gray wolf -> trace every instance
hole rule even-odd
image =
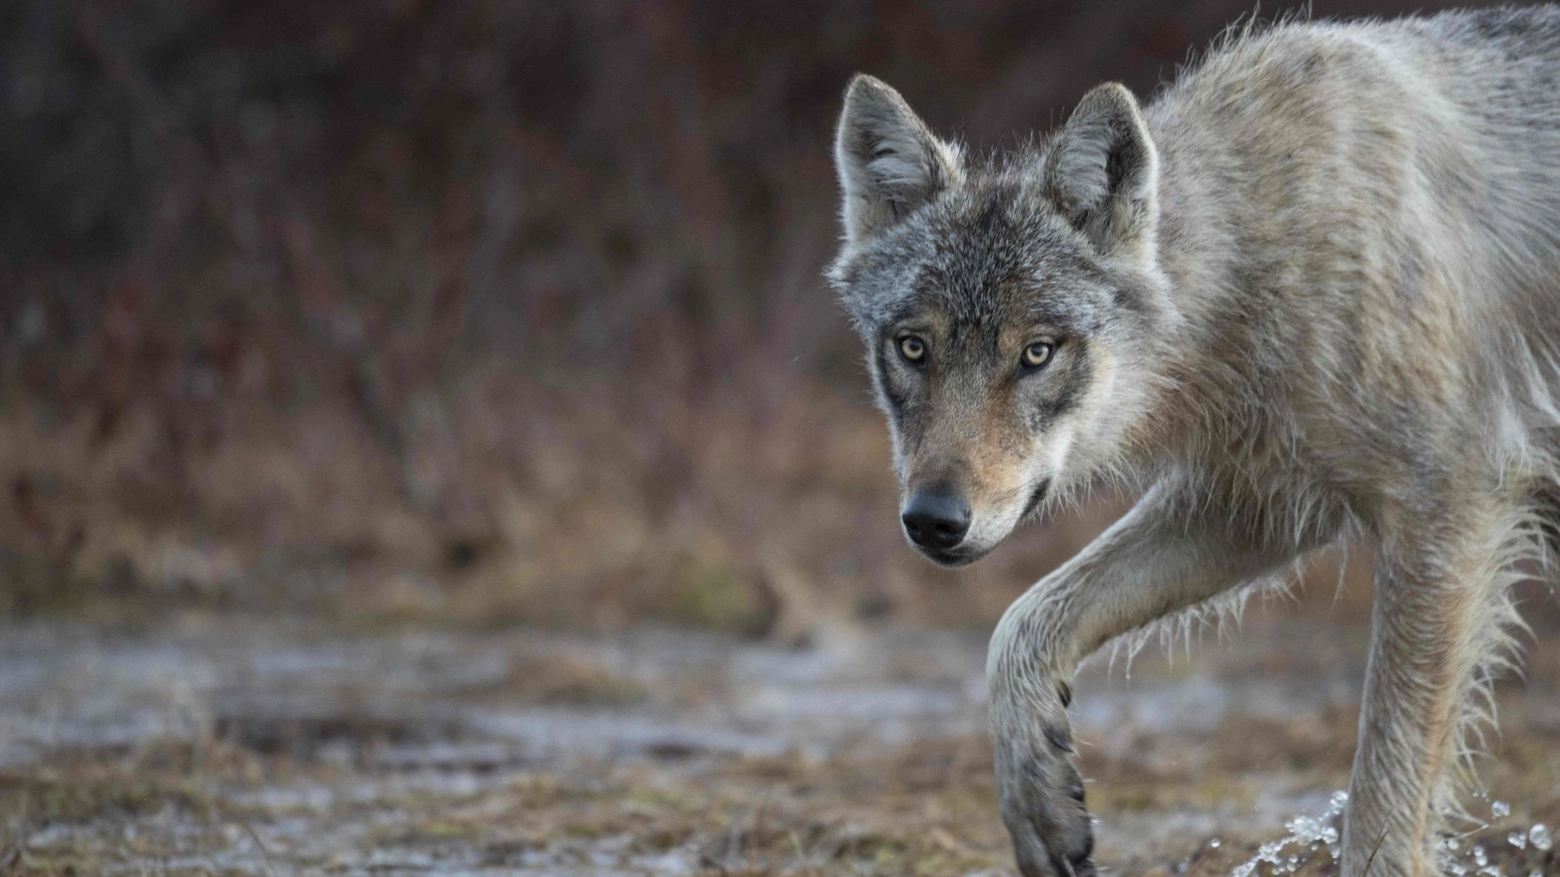
[[[1560,9],[1542,6],[1365,22],[1287,22],[1235,31],[1145,106],[1118,83],[1092,89],[1053,136],[1004,156],[977,161],[930,131],[891,87],[864,75],[850,82],[835,142],[845,241],[829,273],[866,345],[877,396],[891,426],[906,536],[934,562],[959,566],[982,557],[1022,522],[1102,482],[1137,486],[1142,498],[1116,525],[1011,605],[992,635],[988,667],[1000,809],[1023,875],[1094,874],[1092,827],[1070,752],[1069,683],[1080,661],[1105,643],[1168,619],[1226,606],[1325,549],[1360,545],[1372,555],[1376,580],[1369,664],[1344,829],[1343,875],[1428,875],[1438,870],[1437,833],[1458,815],[1458,790],[1474,777],[1465,756],[1489,711],[1491,677],[1509,665],[1518,618],[1507,594],[1520,560],[1546,557],[1560,483]]]

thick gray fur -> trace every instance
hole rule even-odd
[[[1507,596],[1519,559],[1542,557],[1560,507],[1560,9],[1541,6],[1367,22],[1292,22],[1236,30],[1145,107],[1119,84],[1096,87],[1048,142],[980,163],[935,137],[887,84],[859,76],[848,89],[835,152],[844,194],[845,245],[830,272],[866,344],[879,397],[894,436],[896,470],[906,497],[934,483],[965,498],[973,516],[964,542],[933,557],[952,566],[980,558],[1026,518],[1100,483],[1139,485],[1144,496],[1118,524],[1012,604],[992,637],[988,669],[1001,810],[1026,877],[1093,873],[1092,837],[1081,781],[1069,760],[1068,685],[1080,661],[1105,643],[1183,614],[1227,606],[1320,549],[1356,544],[1372,552],[1377,577],[1370,660],[1346,820],[1342,874],[1359,877],[1374,850],[1371,877],[1436,873],[1436,836],[1453,816],[1470,736],[1489,715],[1489,679],[1506,666],[1517,617]],[[1020,364],[1034,343],[1054,345],[1042,368]],[[918,362],[900,352],[907,336],[925,344]]]

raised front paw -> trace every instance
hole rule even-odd
[[[998,794],[1003,819],[1013,841],[1018,867],[1023,877],[1092,877],[1097,873],[1093,858],[1094,840],[1092,820],[1085,807],[1084,783],[1069,759],[1073,749],[1065,718],[1052,725],[1035,716],[1013,716],[1011,722],[998,722],[993,730]]]

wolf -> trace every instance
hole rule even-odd
[[[1560,12],[1550,6],[1351,22],[1293,20],[1235,29],[1145,105],[1119,83],[1086,92],[1059,131],[1005,154],[978,158],[932,132],[891,86],[859,74],[846,92],[834,149],[842,197],[843,247],[828,272],[866,346],[873,383],[892,434],[904,533],[931,561],[953,567],[978,560],[1022,523],[1100,485],[1127,485],[1142,496],[1121,520],[1013,603],[993,631],[987,668],[1000,810],[1025,877],[1094,874],[1092,823],[1071,754],[1070,681],[1081,660],[1112,639],[1195,613],[1222,610],[1325,550],[1360,546],[1371,555],[1375,579],[1368,667],[1343,835],[1343,875],[1430,875],[1445,866],[1438,837],[1460,813],[1457,793],[1478,778],[1466,758],[1492,713],[1491,679],[1512,667],[1521,622],[1509,595],[1511,583],[1548,559],[1560,490]]]

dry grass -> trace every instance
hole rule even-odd
[[[888,631],[798,652],[723,637],[673,632],[620,638],[526,631],[348,635],[325,624],[196,617],[129,637],[103,628],[34,623],[13,630],[3,704],[22,746],[0,772],[0,861],[19,874],[262,873],[268,856],[278,874],[498,869],[795,877],[1009,873],[1012,859],[996,808],[990,746],[979,734],[979,637],[934,632]],[[1346,688],[1357,683],[1363,659],[1358,633],[1311,619],[1271,621],[1258,612],[1237,645],[1207,645],[1175,663],[1145,654],[1128,680],[1091,666],[1078,681],[1078,742],[1103,863],[1120,875],[1220,877],[1283,835],[1285,820],[1321,813],[1331,792],[1346,787],[1359,715]],[[1459,839],[1464,864],[1476,863],[1475,846],[1509,877],[1560,867],[1553,850],[1513,846],[1506,836],[1537,824],[1560,825],[1560,670],[1554,638],[1537,643],[1528,681],[1499,687],[1503,736],[1482,766],[1491,791],[1469,809],[1491,820]],[[1336,873],[1326,849],[1290,844],[1303,876]],[[126,744],[50,743],[112,736],[152,715],[163,729]],[[1298,607],[1301,616],[1323,612],[1316,601]],[[1496,800],[1510,803],[1511,813],[1494,818]]]
[[[994,806],[989,750],[981,740],[956,740],[831,758],[738,758],[592,767],[568,772],[524,771],[484,780],[463,790],[430,791],[388,776],[208,744],[195,750],[173,745],[127,755],[77,753],[46,769],[0,776],[0,821],[11,841],[10,875],[93,873],[109,867],[182,861],[164,873],[214,873],[259,862],[247,838],[264,837],[268,854],[283,870],[356,871],[369,861],[500,867],[648,867],[653,860],[685,873],[787,877],[834,875],[959,875],[1012,868],[1010,854]],[[1347,739],[1334,739],[1324,769],[1258,770],[1247,760],[1211,760],[1189,777],[1137,767],[1093,784],[1090,805],[1107,826],[1101,858],[1123,874],[1221,876],[1276,836],[1226,828],[1122,846],[1129,826],[1202,814],[1236,813],[1281,782],[1325,792],[1343,780],[1334,765],[1347,751]],[[1560,761],[1551,739],[1533,739],[1502,755],[1495,786],[1514,800],[1548,801],[1463,838],[1463,851],[1482,845],[1489,861],[1519,875],[1560,865],[1552,853],[1507,844],[1506,835],[1538,821],[1560,819]],[[293,787],[350,788],[367,781],[377,784],[373,797],[308,804],[282,795],[268,804],[244,793]],[[1300,875],[1334,874],[1335,866],[1324,849],[1286,848],[1301,859]],[[1249,726],[1220,729],[1214,750],[1251,737]],[[1280,753],[1296,735],[1277,734],[1266,749]],[[313,843],[285,826],[304,821]]]
[[[1246,2],[1075,5],[779,2],[625,6],[612,0],[571,3],[211,4],[20,1],[1,20],[0,113],[18,135],[1,138],[0,229],[0,612],[68,611],[104,591],[137,596],[113,611],[138,615],[146,602],[293,607],[376,621],[526,622],[614,629],[644,617],[804,640],[822,617],[881,616],[955,624],[988,623],[1022,585],[1062,560],[1099,521],[1051,531],[959,578],[931,570],[901,545],[884,431],[868,402],[858,344],[820,274],[837,241],[829,142],[840,90],[852,71],[867,68],[900,84],[941,128],[960,128],[979,148],[1048,122],[1098,78],[1126,79],[1145,92],[1192,46],[1250,9]]]
[[[898,532],[885,433],[876,412],[820,391],[793,399],[767,424],[743,414],[687,413],[673,440],[691,472],[667,474],[634,447],[640,438],[608,423],[580,423],[565,409],[541,437],[527,428],[525,404],[493,402],[511,379],[496,373],[448,406],[449,434],[407,451],[410,468],[440,470],[448,513],[421,512],[396,490],[396,462],[366,446],[362,430],[333,408],[267,413],[236,404],[231,415],[246,422],[208,449],[189,451],[177,484],[157,481],[163,446],[148,412],[136,413],[109,438],[97,436],[88,417],[51,425],[22,410],[0,415],[0,477],[9,488],[0,509],[0,608],[14,616],[42,612],[137,619],[168,605],[308,610],[372,624],[442,622],[470,625],[534,624],[614,629],[644,618],[733,632],[805,638],[823,617],[882,616],[963,625],[989,622],[1024,583],[1060,560],[1103,523],[1099,515],[1028,534],[1021,547],[960,578],[934,570],[905,546]],[[514,411],[505,425],[489,424],[494,411]]]

